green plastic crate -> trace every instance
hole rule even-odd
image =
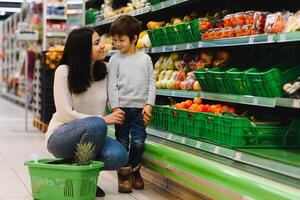
[[[209,79],[207,75],[207,71],[204,69],[200,68],[196,70],[195,71],[194,73],[201,87],[201,89],[204,91],[213,92],[217,89],[214,86],[214,84],[211,79]]]
[[[156,105],[154,106],[153,107],[153,117],[150,122],[150,125],[156,128],[161,129],[167,130],[168,124],[167,116],[167,112],[169,108],[170,107]]]
[[[168,41],[168,44],[179,44],[183,42],[181,40],[178,32],[176,26],[172,25],[165,27],[166,29],[166,33]]]
[[[147,32],[150,40],[151,42],[151,44],[153,47],[160,46],[159,43],[155,37],[155,35],[153,30],[148,30]]]
[[[253,90],[253,95],[267,97],[278,97],[282,96],[283,92],[282,86],[286,83],[295,80],[300,74],[300,67],[298,64],[297,66],[291,67],[283,71],[277,68],[273,68],[260,72],[256,69],[249,70],[246,74],[246,75],[249,80],[249,82],[255,90]]]
[[[169,44],[169,42],[167,38],[166,31],[165,27],[160,27],[162,28],[155,29],[153,30],[154,36],[157,42],[158,46],[167,45]]]
[[[294,125],[295,121],[289,126],[260,126],[256,125],[249,120],[245,118],[237,118],[229,116],[215,115],[207,113],[205,121],[205,132],[206,134],[204,138],[220,144],[232,147],[247,148],[285,148],[298,147],[300,146],[299,137],[299,129]]]
[[[196,19],[192,21],[191,20],[190,24],[192,35],[192,41],[196,42],[197,41],[201,40],[201,30],[199,28],[199,20],[201,19]]]
[[[226,70],[225,77],[225,85],[227,85],[228,91],[229,92],[232,94],[246,95],[253,94],[253,90],[252,86],[249,82],[248,78],[247,78],[246,74],[248,71],[254,69],[252,68],[245,71],[240,71],[239,69],[235,68],[234,68],[227,71]]]
[[[184,133],[184,129],[186,114],[187,111],[185,110],[177,110],[172,108],[168,108],[170,109],[167,109],[168,121],[168,130],[172,132],[181,134]]]
[[[211,88],[213,92],[223,93],[226,94],[231,92],[227,89],[227,87],[224,82],[225,78],[225,70],[218,68],[220,67],[215,67],[207,72],[206,78],[213,84],[212,88]]]
[[[198,138],[204,137],[203,136],[204,118],[203,119],[204,114],[203,113],[195,112],[191,112],[187,111],[186,114],[185,118],[184,131],[184,135],[191,137]]]
[[[189,22],[183,22],[181,23],[176,25],[176,28],[180,37],[180,40],[183,42],[181,43],[193,42],[194,40],[191,25]]]
[[[95,19],[95,14],[96,10],[92,9],[90,9],[87,11],[86,12],[85,18],[87,19],[85,19],[86,23],[87,24],[91,24],[95,22],[96,18]]]
[[[39,200],[88,200],[95,199],[97,182],[100,168],[104,166],[102,162],[94,161],[89,165],[85,165],[79,166],[75,164],[48,164],[49,162],[54,161],[60,159],[41,159],[36,162],[32,161],[26,161],[25,164],[29,168],[29,172],[31,181],[32,193],[33,198]]]

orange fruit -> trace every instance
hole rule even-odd
[[[200,105],[202,103],[202,99],[198,97],[196,98],[194,98],[193,103],[196,104]]]
[[[194,103],[190,100],[186,100],[185,102],[186,106],[186,108],[188,108]]]

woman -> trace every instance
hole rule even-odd
[[[97,32],[90,28],[81,28],[72,31],[68,36],[60,65],[56,69],[54,81],[54,97],[56,110],[50,122],[46,136],[48,150],[56,157],[63,158],[73,158],[77,143],[86,143],[91,142],[95,145],[96,153],[94,160],[99,160],[104,162],[104,166],[103,170],[114,170],[124,166],[128,160],[127,151],[122,145],[115,140],[107,136],[107,125],[116,124],[122,124],[124,120],[124,112],[121,111],[104,116],[107,102],[107,94],[106,65],[101,61],[105,58],[104,47]],[[104,192],[101,188],[97,187],[97,196],[105,196]]]

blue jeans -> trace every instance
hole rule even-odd
[[[117,141],[119,141],[127,150],[128,151],[129,149],[129,160],[128,164],[129,164],[134,168],[140,164],[142,159],[142,157],[144,150],[144,145],[146,137],[146,127],[144,124],[142,117],[142,109],[140,108],[121,108],[125,113],[125,121],[122,126],[118,125],[115,125],[115,127],[116,133],[115,131]],[[129,134],[131,138],[130,140],[129,139]],[[129,146],[129,141],[130,141],[130,149]]]
[[[104,162],[104,166],[103,170],[113,170],[118,169],[126,165],[128,161],[128,157],[127,152],[123,145],[111,138],[107,136],[107,126],[105,122],[102,118],[98,117],[89,117],[77,120],[58,128],[53,132],[48,141],[47,145],[48,149],[55,157],[64,158],[73,158],[75,154],[76,146],[77,143],[85,143],[92,142],[95,146],[96,152],[94,160],[98,160]]]

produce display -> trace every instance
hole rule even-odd
[[[286,83],[283,87],[283,91],[284,89],[285,94],[291,98],[298,99],[300,99],[300,76],[299,76],[296,81],[290,82],[292,83]]]
[[[198,18],[198,14],[195,12],[189,15],[184,16],[182,19],[178,17],[172,17],[170,22],[160,21],[151,21],[147,23],[149,37],[153,46],[169,45],[202,40],[211,40],[245,36],[269,33],[292,32],[300,30],[300,10],[294,14],[288,11],[284,12],[277,12],[273,13],[262,11],[250,10],[252,11],[241,12],[228,14],[227,10],[224,11],[218,12],[211,16],[208,15],[202,18]],[[187,23],[192,22],[194,23]]]
[[[62,57],[63,49],[64,51],[64,46],[56,45],[58,46],[50,47],[49,47],[47,52],[46,53],[45,64],[51,69],[56,69],[56,68],[58,65]]]
[[[272,148],[285,147],[295,147],[300,145],[300,141],[296,139],[299,131],[295,125],[295,121],[285,117],[271,114],[254,112],[247,110],[237,109],[228,105],[216,104],[206,104],[199,98],[195,98],[192,100],[190,99],[177,103],[173,99],[171,105],[158,105],[154,106],[153,114],[153,118],[150,125],[160,129],[166,130],[187,137],[191,137],[197,139],[203,139],[228,146],[232,147],[261,148],[274,147]]]
[[[201,90],[201,85],[197,80],[194,72],[198,69],[205,69],[207,70],[211,68],[218,67],[222,68],[229,59],[229,53],[225,51],[217,51],[214,57],[213,52],[207,51],[201,51],[197,54],[185,53],[173,53],[168,56],[163,55],[159,57],[159,58],[155,64],[154,63],[156,82],[156,88],[161,89],[187,90],[194,90],[198,91]]]

